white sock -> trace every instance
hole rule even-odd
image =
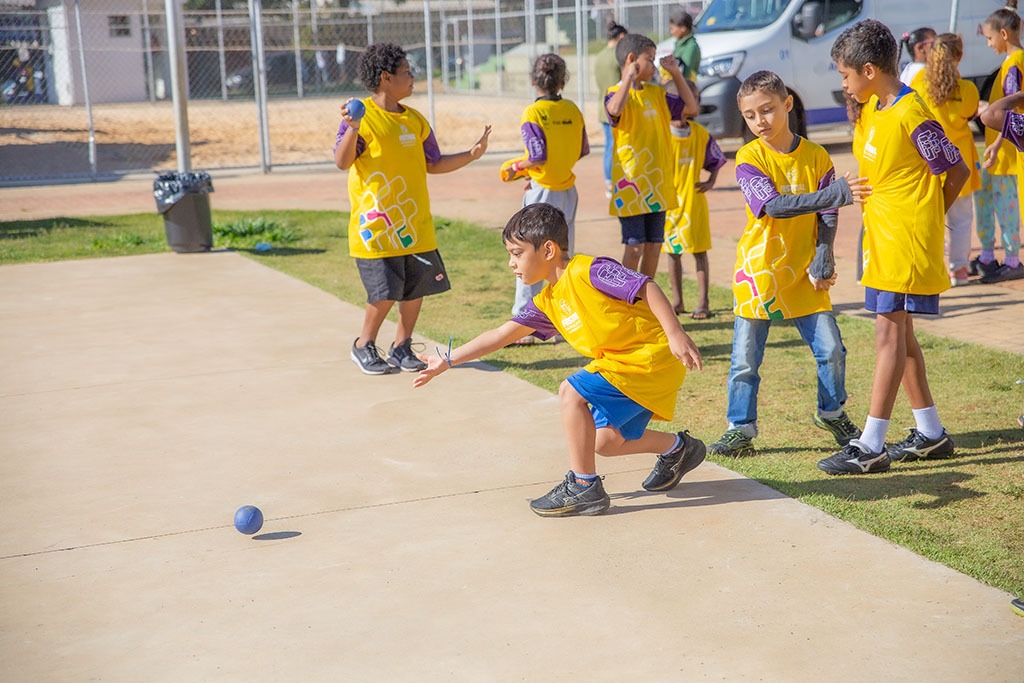
[[[866,420],[862,435],[857,439],[874,453],[881,453],[884,449],[885,439],[889,426],[890,420],[875,418],[869,415]]]
[[[924,409],[915,409],[912,411],[916,422],[916,430],[929,439],[936,439],[940,437],[944,430],[937,411],[937,407],[934,405]]]
[[[675,440],[672,446],[665,452],[659,455],[666,455],[670,453],[681,445],[683,440],[681,436],[675,435]]]

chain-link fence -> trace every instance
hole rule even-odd
[[[680,3],[660,0],[606,2],[602,0],[432,0],[427,27],[422,2],[364,1],[356,7],[339,8],[298,0],[283,9],[264,9],[259,17],[267,85],[266,112],[259,111],[254,93],[254,33],[247,9],[225,8],[184,12],[190,150],[192,167],[211,169],[262,165],[259,120],[268,120],[268,164],[329,163],[343,99],[366,94],[357,78],[357,60],[368,44],[387,41],[403,45],[418,76],[417,93],[408,103],[430,116],[443,148],[471,145],[487,122],[494,126],[491,149],[512,151],[519,147],[519,115],[534,97],[528,75],[534,57],[555,50],[567,60],[571,78],[565,94],[582,105],[595,134],[597,98],[589,71],[590,58],[605,45],[604,32],[609,18],[658,40],[668,35],[667,14]],[[79,178],[96,178],[176,168],[174,114],[172,106],[167,24],[162,0],[24,0],[24,7],[0,3],[0,184]],[[431,88],[427,88],[427,48],[431,55]],[[696,13],[699,3],[683,3]]]

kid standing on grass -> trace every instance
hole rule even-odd
[[[914,333],[913,314],[937,314],[939,294],[950,286],[943,258],[944,214],[960,193],[970,174],[955,145],[951,142],[920,97],[896,78],[897,43],[888,29],[880,22],[866,19],[841,33],[831,51],[847,95],[862,105],[857,120],[854,153],[873,191],[863,204],[863,246],[865,307],[875,313],[876,358],[869,412],[862,435],[834,455],[817,463],[828,474],[863,474],[887,471],[892,461],[952,457],[955,446],[941,423],[927,380],[923,353]],[[893,406],[901,383],[907,394],[917,423],[905,440],[886,448],[885,439]]]
[[[957,147],[970,172],[970,178],[946,213],[945,221],[947,242],[946,260],[952,287],[968,284],[973,208],[971,196],[981,185],[978,156],[969,122],[977,113],[979,96],[976,85],[959,77],[958,66],[963,54],[962,38],[954,33],[943,33],[934,38],[925,69],[918,72],[910,85],[920,95],[943,128],[947,136]]]
[[[709,448],[712,453],[735,457],[754,455],[753,438],[758,435],[757,406],[761,366],[772,321],[791,320],[817,361],[818,394],[814,425],[830,432],[843,447],[861,433],[845,413],[845,350],[827,290],[835,281],[833,247],[837,223],[837,209],[871,193],[862,180],[835,179],[833,164],[825,149],[793,133],[788,126],[793,100],[781,78],[770,71],[758,71],[745,80],[738,91],[737,102],[743,118],[756,139],[741,148],[736,155],[736,177],[746,202],[747,226],[738,244],[733,288],[735,312],[731,367],[728,379],[728,430]]]
[[[708,295],[709,270],[707,253],[711,246],[708,204],[705,193],[714,187],[719,170],[727,161],[718,144],[705,127],[693,120],[680,121],[672,120],[670,129],[673,154],[675,161],[673,180],[675,192],[679,200],[679,206],[666,212],[665,239],[662,250],[669,254],[669,275],[673,299],[673,308],[677,315],[685,314],[682,291],[682,253],[694,254],[698,296],[698,302],[691,315],[692,319],[701,320],[711,317]],[[703,181],[699,180],[701,169],[709,172],[709,177]]]
[[[985,155],[981,175],[982,189],[975,193],[976,229],[981,246],[981,254],[970,262],[970,274],[980,274],[983,284],[1024,277],[1024,268],[1020,264],[1019,257],[1021,212],[1018,192],[1020,188],[1018,153],[1011,147],[1001,146],[994,131],[987,130]],[[998,54],[1007,54],[987,100],[993,101],[1020,91],[1024,77],[1024,54],[1020,40],[1021,18],[1016,12],[1017,0],[1008,0],[1006,7],[991,14],[982,25],[982,31],[989,46]],[[999,264],[994,255],[996,217],[1001,229],[1005,264]]]
[[[522,114],[521,131],[526,155],[502,166],[502,180],[508,182],[525,177],[530,180],[523,197],[523,206],[539,203],[550,204],[562,211],[568,226],[570,256],[574,248],[575,217],[578,203],[573,167],[578,160],[589,153],[589,144],[582,114],[573,101],[561,98],[561,93],[568,78],[566,63],[556,54],[546,54],[538,57],[532,69],[531,79],[539,97]],[[516,278],[515,300],[511,311],[514,317],[543,288],[543,282],[528,286]]]
[[[678,391],[687,370],[703,366],[698,348],[680,326],[664,293],[650,278],[628,270],[610,258],[568,255],[568,228],[560,211],[544,203],[526,206],[510,218],[502,233],[512,270],[525,284],[547,281],[545,288],[515,318],[451,351],[446,357],[432,356],[413,384],[418,388],[451,367],[479,358],[531,333],[544,339],[558,333],[579,353],[594,360],[562,383],[559,390],[563,428],[569,450],[570,469],[564,480],[545,495],[530,502],[532,511],[541,516],[597,515],[609,508],[611,502],[596,471],[595,455],[612,456],[642,453],[660,453],[652,471],[642,485],[648,491],[666,491],[676,486],[684,474],[696,467],[705,458],[705,445],[684,431],[674,434],[646,429],[650,419],[672,420]]]
[[[624,246],[623,265],[651,277],[655,275],[664,235],[666,210],[677,208],[678,201],[672,186],[674,160],[672,159],[669,128],[671,120],[683,120],[698,113],[696,100],[683,78],[676,59],[669,54],[659,62],[673,80],[679,96],[667,93],[661,86],[650,82],[655,76],[655,43],[645,36],[631,33],[623,37],[615,48],[622,75],[620,82],[608,90],[604,101],[615,141],[615,154],[613,158],[611,213],[619,218]]]
[[[468,152],[442,156],[430,125],[420,113],[399,103],[413,93],[414,78],[404,51],[396,45],[383,43],[369,46],[359,60],[359,78],[372,95],[362,101],[366,115],[354,120],[349,112],[350,100],[344,105],[334,153],[337,167],[347,171],[351,214],[348,230],[349,252],[355,260],[368,297],[362,328],[351,348],[351,358],[364,374],[378,375],[401,371],[416,372],[426,367],[411,350],[411,339],[424,297],[449,290],[450,286],[437,246],[427,190],[426,174],[452,172],[479,158],[486,151],[490,126]],[[400,303],[397,334],[385,361],[374,342],[381,325],[396,301]]]

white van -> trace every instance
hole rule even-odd
[[[974,81],[985,99],[984,84],[999,66],[1002,58],[989,48],[979,30],[983,20],[1003,4],[992,0],[711,0],[694,21],[694,32],[702,53],[698,82],[702,109],[697,118],[715,137],[750,137],[736,105],[736,94],[743,79],[764,68],[780,74],[794,97],[794,111],[790,119],[795,131],[806,135],[806,126],[846,121],[845,101],[839,76],[830,57],[831,47],[840,33],[861,19],[874,18],[888,25],[898,42],[902,34],[926,25],[941,33],[949,30],[951,8],[958,5],[956,31],[964,37],[964,57],[959,68],[963,78]],[[661,42],[658,55],[672,52],[673,39]],[[903,52],[900,63],[911,61]]]

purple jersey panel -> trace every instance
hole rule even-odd
[[[611,298],[625,301],[632,304],[639,298],[639,291],[650,278],[625,267],[615,260],[608,257],[596,257],[591,264],[590,273],[591,282],[597,290]]]
[[[753,215],[758,218],[764,216],[764,207],[771,200],[780,195],[774,184],[761,170],[750,164],[738,164],[736,170],[736,176],[738,184]]]
[[[617,126],[620,116],[614,116],[608,111],[607,106],[609,100],[613,97],[614,93],[606,93],[603,101],[605,108],[605,112],[611,125],[613,126]]]
[[[719,169],[726,164],[727,160],[719,145],[714,138],[709,137],[706,147],[705,154],[705,160],[703,169],[707,171],[712,172]]]
[[[549,318],[541,311],[536,306],[531,300],[523,307],[517,315],[512,318],[512,321],[530,328],[535,331],[533,336],[546,340],[557,334],[557,330]]]
[[[1011,111],[1006,113],[1003,125],[1002,132],[1005,139],[1010,142],[1019,150],[1024,151],[1024,114]]]
[[[433,165],[440,161],[441,157],[440,149],[432,128],[423,143],[423,149],[427,165]]]
[[[580,158],[581,158],[589,154],[590,152],[589,142],[586,129],[584,124],[582,132],[582,138]]]
[[[545,162],[547,159],[546,136],[542,128],[537,124],[530,122],[522,123],[521,130],[521,134],[527,154],[527,157],[530,162]]]
[[[1007,74],[1004,80],[1003,85],[1004,95],[1008,96],[1009,95],[1015,94],[1021,90],[1022,80],[1022,75],[1020,69],[1015,66],[1009,68]]]
[[[682,114],[685,107],[685,104],[681,97],[672,93],[666,93],[666,101],[670,114],[671,120],[682,120]]]
[[[831,167],[821,179],[818,184],[817,190],[821,190],[831,185],[835,179],[835,172],[834,167]],[[838,208],[832,208],[834,209],[829,209],[819,212],[820,214],[825,215],[829,214],[838,215]]]
[[[343,120],[341,123],[336,139],[334,150],[335,152],[340,143],[345,132],[349,127],[348,122]],[[356,154],[357,159],[365,150],[366,146],[364,138],[357,133]]]
[[[942,126],[936,121],[931,120],[921,123],[911,134],[911,139],[921,156],[926,162],[932,174],[937,175],[944,173],[961,161],[961,156],[959,150],[947,137]]]

